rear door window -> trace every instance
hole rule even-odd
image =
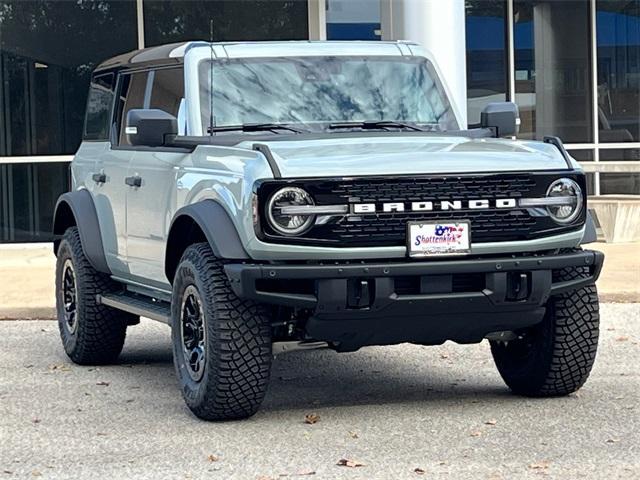
[[[86,113],[83,140],[105,141],[108,140],[114,96],[115,76],[112,72],[104,75],[98,75],[93,78],[90,85]]]

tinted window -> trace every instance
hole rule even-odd
[[[149,108],[156,109],[160,109],[177,117],[180,105],[184,95],[184,78],[183,69],[172,68],[159,70],[152,72],[153,78],[152,87],[150,97]]]
[[[308,40],[308,16],[306,0],[206,0],[173,1],[160,0],[143,0],[145,46],[152,46],[181,41],[198,40],[210,41],[211,35],[210,23],[213,19],[213,41],[222,41],[239,40],[243,41],[258,40]]]
[[[506,2],[500,1],[488,2],[484,0],[467,0],[466,5],[467,83],[468,105],[468,124],[480,123],[481,110],[492,102],[501,102],[507,100],[507,45]]]
[[[123,75],[121,81],[119,105],[119,127],[118,129],[120,137],[119,142],[120,145],[130,145],[125,133],[125,129],[127,113],[132,109],[137,109],[144,108],[145,104],[145,93],[148,73],[145,72]]]
[[[137,48],[136,21],[136,0],[107,1],[0,0],[0,99],[0,156],[73,154],[77,149],[83,134],[91,73],[99,63],[115,55]]]
[[[615,143],[640,141],[640,0],[598,0],[597,5],[598,100],[598,113],[601,142],[611,142]]]
[[[114,95],[114,73],[98,76],[93,79],[90,85],[85,124],[84,140],[107,140],[108,136]]]
[[[546,135],[560,136],[566,143],[587,143],[593,141],[592,76],[590,57],[590,3],[582,0],[515,0],[514,5],[515,37],[515,76],[516,102],[519,106],[521,119],[520,138],[541,139]]]

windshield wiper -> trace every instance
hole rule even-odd
[[[400,128],[405,129],[409,129],[413,131],[429,131],[410,123],[391,121],[363,121],[361,122],[345,122],[333,123],[329,125],[328,129],[345,129],[350,128],[373,129]]]
[[[221,126],[208,127],[208,133],[234,131],[250,132],[267,131],[273,131],[284,130],[295,133],[305,133],[305,130],[299,129],[286,124],[272,123],[249,123],[241,125]]]

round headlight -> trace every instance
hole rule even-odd
[[[563,178],[557,180],[552,183],[547,191],[547,197],[559,200],[557,205],[548,206],[547,209],[552,219],[558,223],[565,224],[573,222],[581,213],[583,200],[581,188],[575,181],[567,178]]]
[[[269,200],[266,208],[268,220],[271,227],[278,232],[284,235],[293,236],[302,234],[315,222],[315,215],[298,214],[294,214],[286,212],[286,207],[314,206],[314,202],[312,198],[305,190],[295,187],[287,187],[279,190],[274,193]]]

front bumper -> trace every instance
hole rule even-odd
[[[542,320],[548,297],[577,289],[597,281],[605,256],[598,251],[576,251],[569,253],[496,258],[469,258],[452,260],[361,263],[303,264],[227,264],[224,269],[237,296],[265,303],[306,309],[311,312],[306,327],[307,334],[314,339],[333,342],[345,350],[357,348],[364,345],[401,343],[408,341],[435,345],[449,339],[463,343],[480,341],[487,333],[517,329],[532,325]],[[557,282],[555,272],[570,267],[585,270],[577,279]]]

